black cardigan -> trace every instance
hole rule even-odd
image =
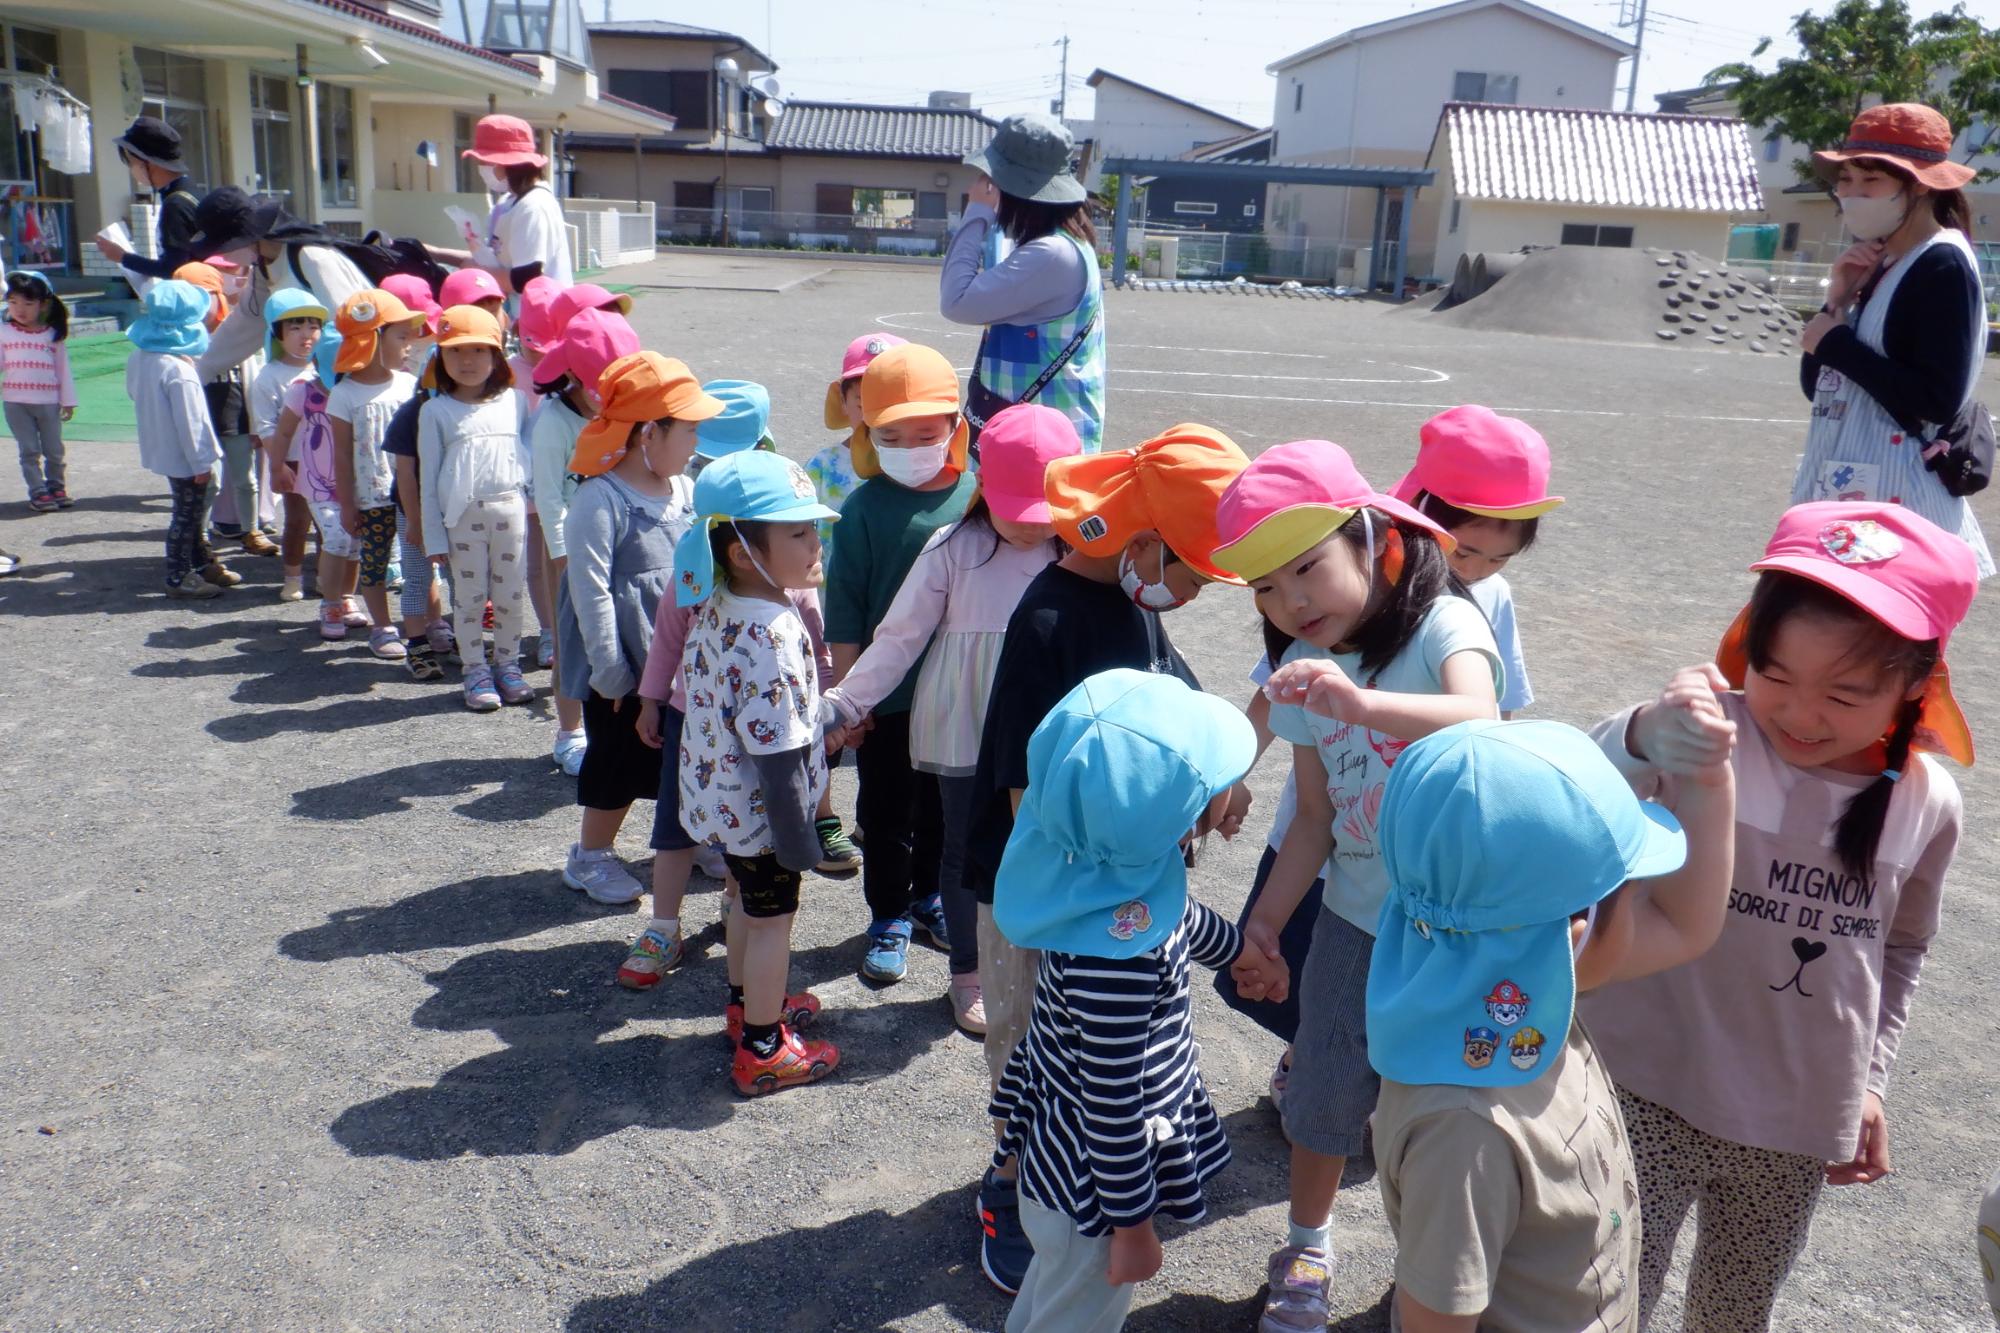
[[[1854,381],[1909,433],[1918,433],[1923,423],[1947,424],[1953,420],[1972,387],[1967,378],[1972,349],[1968,342],[1974,310],[1984,311],[1984,295],[1977,274],[1955,247],[1942,243],[1930,246],[1911,266],[1894,292],[1884,325],[1884,353],[1876,353],[1859,340],[1852,325],[1840,325],[1826,332],[1815,351],[1802,355],[1801,388],[1808,399],[1814,398],[1821,366],[1831,367]]]

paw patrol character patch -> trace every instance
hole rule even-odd
[[[1493,1021],[1501,1027],[1511,1027],[1522,1020],[1528,1014],[1530,997],[1510,980],[1502,980],[1493,989],[1485,1001],[1486,1010]]]
[[[1872,564],[1892,559],[1901,554],[1904,545],[1898,535],[1871,520],[1852,522],[1843,520],[1827,524],[1819,532],[1819,542],[1828,555],[1843,564],[1854,565]]]
[[[1131,900],[1113,910],[1114,922],[1107,928],[1110,935],[1120,941],[1128,941],[1149,929],[1151,924],[1150,910],[1143,901]]]
[[[1468,1067],[1476,1070],[1490,1067],[1498,1041],[1498,1034],[1491,1029],[1481,1026],[1466,1029],[1464,1035],[1463,1060]]]
[[[1544,1043],[1543,1033],[1533,1027],[1525,1027],[1515,1034],[1508,1043],[1509,1062],[1517,1069],[1525,1071],[1533,1069],[1540,1059]]]
[[[817,492],[807,473],[797,463],[787,459],[789,477],[795,497],[804,500],[817,500]]]

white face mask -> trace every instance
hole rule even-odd
[[[1140,608],[1157,612],[1171,611],[1186,604],[1186,599],[1176,596],[1165,582],[1165,560],[1166,548],[1163,542],[1159,549],[1159,576],[1157,582],[1147,583],[1142,579],[1128,551],[1120,554],[1119,579],[1121,590]]]
[[[901,448],[878,448],[876,452],[882,473],[904,487],[917,488],[933,480],[943,469],[948,458],[951,442],[947,440],[932,446]]]
[[[1847,230],[1859,241],[1869,241],[1887,238],[1900,228],[1909,212],[1906,192],[1899,191],[1894,195],[1877,198],[1857,196],[1840,197],[1839,204],[1842,219]]]
[[[505,193],[508,188],[506,180],[500,168],[487,164],[482,163],[479,167],[479,174],[490,192],[499,193]]]

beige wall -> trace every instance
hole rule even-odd
[[[1556,245],[1565,224],[1628,225],[1634,228],[1633,248],[1692,249],[1712,258],[1725,256],[1732,218],[1727,214],[1467,200],[1461,205],[1459,230],[1440,237],[1436,257],[1438,271],[1448,278],[1460,253],[1501,253],[1517,251],[1526,245]]]
[[[666,71],[712,70],[716,60],[725,54],[736,61],[746,76],[770,71],[770,63],[744,50],[713,42],[642,37],[591,36],[591,56],[597,71],[601,92],[612,92],[610,74],[613,69],[636,69]],[[704,142],[712,137],[711,130],[676,131],[666,137],[683,142]],[[749,133],[749,127],[738,124],[737,133]]]
[[[372,109],[374,148],[371,159],[375,180],[381,190],[435,189],[440,192],[453,192],[457,186],[457,146],[454,136],[454,108],[444,106],[408,105],[376,100]],[[427,169],[414,155],[416,144],[428,139],[437,145],[439,160],[436,169]],[[477,108],[465,108],[466,114],[476,114]]]
[[[816,212],[816,188],[821,184],[842,184],[855,187],[922,191],[945,190],[948,211],[957,214],[961,197],[976,179],[977,171],[960,163],[785,154],[779,157],[733,156],[730,165],[730,188],[761,187],[773,189],[776,211],[806,213]],[[640,168],[641,197],[655,201],[663,211],[673,206],[675,181],[719,183],[721,168],[720,156],[647,153]],[[577,194],[630,198],[634,187],[634,157],[629,151],[577,150]],[[947,183],[941,187],[935,182],[941,174]]]

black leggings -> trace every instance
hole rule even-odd
[[[874,727],[856,751],[858,784],[857,821],[867,837],[862,877],[864,894],[874,921],[888,921],[905,915],[912,904],[938,891],[943,828],[936,776],[913,769],[909,749],[910,713],[876,714]]]
[[[214,492],[211,474],[200,479],[189,477],[170,477],[172,512],[165,545],[165,577],[169,585],[178,585],[191,570],[197,570],[214,560],[205,535]]]

